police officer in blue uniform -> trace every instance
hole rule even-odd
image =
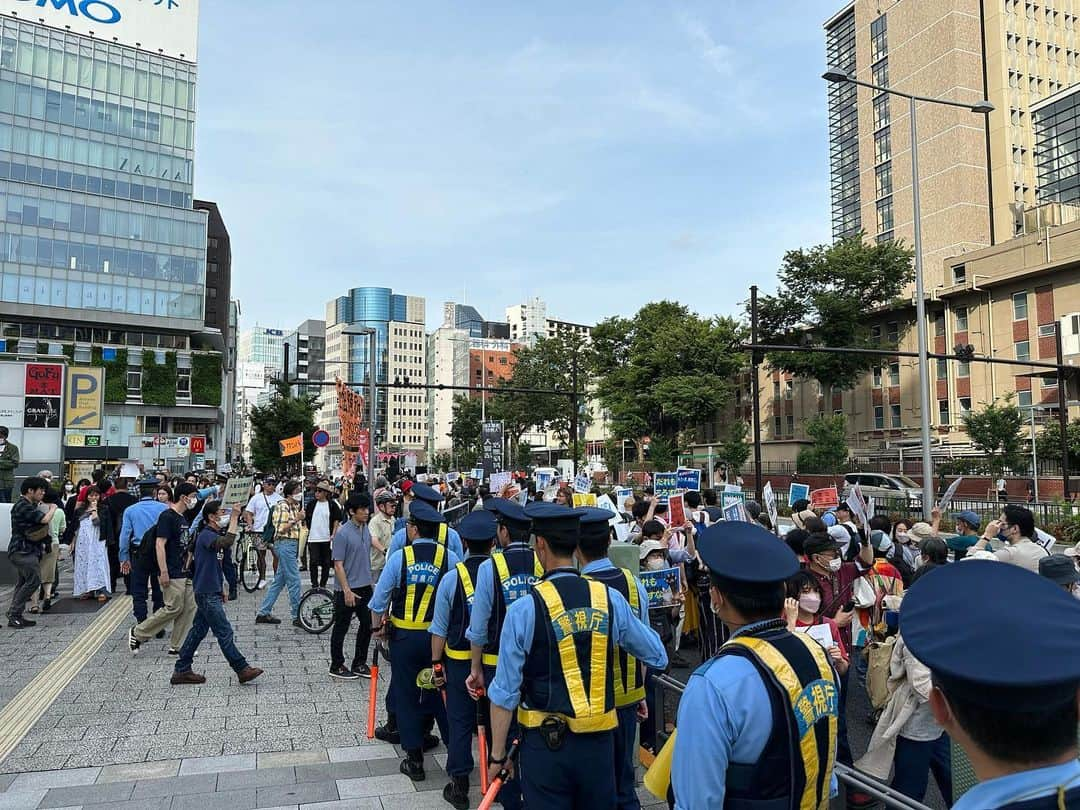
[[[966,560],[937,569],[918,580],[905,596],[900,613],[900,630],[911,653],[932,671],[930,706],[937,723],[964,749],[980,782],[953,804],[954,810],[1055,810],[1080,808],[1080,763],[1077,758],[1078,696],[1080,689],[1080,603],[1054,583],[1017,566],[984,560]],[[1009,607],[996,611],[991,621],[958,623],[956,618],[971,615],[971,607],[990,594],[1009,601]]]
[[[468,548],[468,555],[442,578],[436,595],[434,617],[430,627],[432,667],[445,664],[445,691],[448,728],[446,771],[451,780],[443,790],[444,799],[459,810],[467,810],[469,806],[469,777],[473,769],[472,741],[477,725],[476,703],[468,693],[466,683],[471,667],[470,644],[465,635],[474,598],[477,572],[481,564],[488,560],[497,529],[495,519],[491,512],[480,510],[469,514],[459,524],[458,529]],[[437,678],[436,685],[443,686]]]
[[[448,739],[445,708],[437,691],[421,689],[416,682],[420,671],[430,666],[430,638],[428,630],[434,615],[435,594],[442,577],[460,561],[456,555],[435,540],[444,517],[424,501],[416,501],[411,509],[407,527],[410,544],[388,557],[371,601],[373,636],[385,637],[390,626],[392,708],[396,713],[402,747],[406,753],[399,769],[414,781],[425,779],[423,751],[425,717],[434,716],[443,738]]]
[[[572,565],[579,538],[581,511],[551,503],[529,503],[525,511],[532,520],[537,554],[546,572],[527,598],[520,599],[508,608],[500,639],[499,665],[489,691],[492,716],[491,764],[501,767],[506,763],[510,719],[516,709],[521,735],[519,762],[525,807],[576,810],[610,810],[615,807],[614,731],[617,727],[613,682],[614,652],[616,644],[650,667],[665,668],[668,658],[657,634],[635,617],[623,596],[602,583],[582,577]]]
[[[645,704],[644,667],[630,653],[616,647],[614,662],[614,696],[618,725],[614,738],[615,772],[618,810],[641,810],[635,787],[635,740],[639,716],[645,716]],[[633,572],[615,566],[607,556],[611,538],[610,520],[613,514],[601,508],[582,508],[581,531],[577,555],[582,565],[581,575],[602,582],[626,599],[633,613],[644,625],[649,626],[648,607],[648,594]]]
[[[444,499],[443,495],[436,489],[426,484],[416,483],[409,490],[415,499],[410,507],[410,513],[417,503],[425,503],[437,510]],[[465,556],[460,536],[457,530],[442,523],[440,527],[438,536],[434,539],[446,546],[461,560]],[[393,533],[387,555],[404,548],[407,543],[406,527],[402,527]]]
[[[839,683],[824,648],[806,634],[789,632],[782,617],[786,581],[799,570],[799,561],[787,546],[758,524],[724,521],[700,531],[697,548],[710,573],[711,609],[732,634],[715,657],[701,665],[690,677],[679,706],[671,770],[675,807],[681,810],[703,810],[707,808],[789,810],[801,808],[827,808],[835,787],[833,772],[837,738]]]

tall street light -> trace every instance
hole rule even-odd
[[[368,463],[368,484],[373,492],[376,465],[375,454],[375,434],[377,423],[376,390],[377,352],[376,329],[371,327],[352,326],[342,330],[342,335],[355,336],[365,335],[369,337],[369,364],[368,374],[369,426],[367,447]]]
[[[971,104],[951,100],[919,96],[865,82],[838,68],[829,68],[821,77],[830,83],[847,83],[907,99],[909,108],[911,165],[913,201],[913,220],[915,264],[918,369],[920,398],[923,481],[923,492],[922,501],[924,518],[930,521],[933,502],[933,462],[931,452],[929,364],[928,355],[928,341],[925,304],[921,230],[921,207],[920,203],[916,106],[918,101],[965,109],[978,114],[987,115],[995,109],[987,99]]]

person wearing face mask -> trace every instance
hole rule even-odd
[[[156,546],[154,553],[164,605],[146,620],[131,627],[128,634],[129,649],[135,654],[143,644],[172,622],[172,631],[169,654],[177,654],[191,626],[196,609],[191,577],[191,555],[188,545],[189,525],[183,514],[197,502],[196,486],[181,481],[174,490],[168,506],[158,517],[156,528]]]
[[[989,522],[981,538],[972,546],[973,550],[985,550],[992,539],[1000,535],[1004,537],[1007,543],[1005,547],[994,552],[994,556],[1000,561],[1023,567],[1038,574],[1040,561],[1050,553],[1042,546],[1033,542],[1031,538],[1035,536],[1034,516],[1029,509],[1011,504],[1003,509],[1001,519]]]
[[[14,444],[8,441],[9,430],[6,426],[0,425],[0,503],[12,503],[12,493],[14,486],[14,473],[20,462],[20,455],[18,447]]]
[[[826,807],[837,790],[832,768],[836,751],[841,697],[838,677],[823,646],[804,633],[791,633],[783,616],[787,583],[799,571],[799,561],[792,551],[760,526],[727,520],[704,529],[697,540],[698,552],[711,572],[711,608],[732,633],[719,654],[694,671],[680,700],[671,767],[670,782],[676,810],[753,807]]]
[[[273,616],[271,611],[282,590],[287,587],[293,625],[302,629],[302,625],[299,619],[299,604],[301,596],[301,585],[298,555],[300,530],[304,519],[301,484],[297,481],[290,481],[284,485],[283,500],[274,506],[268,519],[274,520],[274,544],[279,565],[255,619],[256,624],[280,624],[280,620]]]
[[[787,595],[784,606],[784,614],[790,632],[797,632],[802,628],[825,625],[829,630],[834,644],[826,649],[837,674],[843,675],[849,670],[850,659],[835,621],[822,615],[823,602],[820,587],[815,577],[806,571],[800,571],[786,583]]]

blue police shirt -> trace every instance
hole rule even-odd
[[[146,532],[152,527],[156,526],[159,516],[167,508],[166,504],[158,501],[152,495],[141,499],[127,508],[123,514],[119,543],[119,562],[130,562],[130,554],[132,545],[139,545]]]
[[[536,615],[535,598],[521,598],[509,606],[500,638],[499,662],[494,681],[489,687],[488,695],[492,702],[507,710],[514,710],[519,704],[526,656],[532,645]],[[624,597],[608,588],[610,617],[609,632],[612,643],[619,646],[650,668],[665,669],[668,660],[666,652],[658,634],[647,625],[637,620]],[[549,579],[577,575],[565,571],[553,574]]]
[[[648,612],[648,597],[647,592],[642,583],[637,577],[634,577],[638,593],[638,618],[647,625],[649,621]],[[585,565],[581,570],[582,575],[587,575],[606,570],[618,568],[607,558],[601,558]]]
[[[391,596],[400,583],[403,550],[398,549],[389,555],[369,604],[369,610],[376,614],[385,613],[389,606]],[[446,564],[449,571],[461,560],[453,551],[448,551]],[[427,539],[418,539],[413,541],[413,545],[422,544],[437,544],[435,540]]]
[[[470,618],[470,624],[466,631],[466,638],[473,644],[483,647],[488,643],[488,628],[494,608],[494,564],[490,559],[481,564],[474,584],[475,592]],[[512,547],[518,546],[528,548],[527,543],[512,543],[505,549],[499,546],[492,553],[502,553]]]
[[[953,810],[981,810],[985,808],[993,808],[1056,794],[1059,787],[1063,787],[1067,790],[1080,786],[1080,761],[1072,760],[1063,764],[1015,773],[977,784],[964,794],[953,806]]]
[[[465,555],[463,545],[458,532],[453,527],[447,527],[447,548],[457,556],[459,560],[463,559]],[[394,552],[403,549],[406,544],[406,529],[404,526],[394,532],[387,553],[388,557]]]
[[[459,577],[456,567],[451,567],[446,575],[441,579],[436,593],[433,620],[429,630],[432,635],[436,635],[445,639],[447,636],[453,601],[458,587]],[[474,584],[474,605],[475,603],[475,582]],[[465,559],[474,556],[470,554]]]
[[[677,810],[694,810],[705,807],[723,807],[725,798],[727,771],[730,763],[753,763],[759,760],[773,728],[771,704],[766,688],[758,671],[748,660],[737,656],[722,656],[704,663],[691,675],[679,704],[676,737],[671,770],[671,781],[675,796]],[[700,757],[702,751],[709,751],[709,768],[701,768]],[[831,795],[836,796],[838,789],[835,772],[831,778]],[[748,625],[740,635],[753,630],[755,625]]]

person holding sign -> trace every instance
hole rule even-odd
[[[834,667],[839,675],[843,676],[849,670],[850,660],[835,620],[822,615],[823,601],[820,585],[812,575],[805,571],[800,571],[786,583],[787,593],[784,608],[785,619],[791,632],[806,632],[808,628],[821,628],[824,633],[811,632],[807,634],[819,641],[828,653]],[[822,639],[828,639],[828,644]]]

